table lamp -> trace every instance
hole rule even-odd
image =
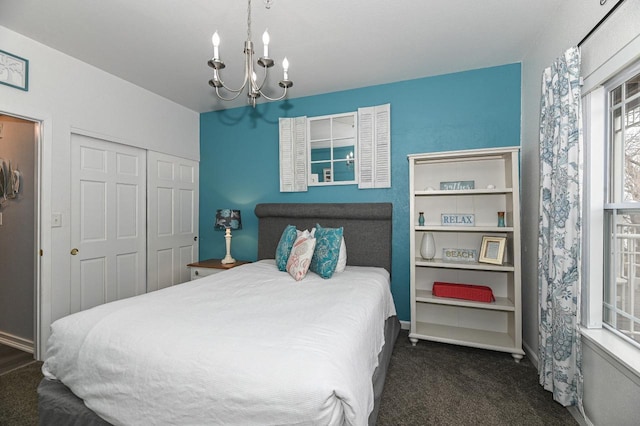
[[[226,256],[220,262],[224,264],[235,263],[235,259],[231,257],[231,229],[242,229],[241,215],[240,210],[224,209],[218,209],[216,215],[214,230],[226,230],[225,234],[226,244]]]

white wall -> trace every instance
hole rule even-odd
[[[40,295],[41,333],[38,342],[46,342],[51,321],[69,314],[70,236],[70,134],[76,129],[95,137],[199,161],[199,114],[141,88],[0,26],[0,45],[2,49],[29,60],[29,91],[25,92],[0,84],[0,111],[42,120],[43,126],[41,219],[41,249],[45,251],[41,261],[42,288]],[[62,212],[62,228],[51,228],[51,212]]]
[[[584,387],[583,403],[586,416],[593,425],[622,426],[627,426],[639,423],[638,416],[640,408],[640,377],[630,372],[623,366],[611,359],[609,355],[590,340],[583,338],[583,365]]]
[[[609,1],[602,7],[598,1],[569,0],[565,2],[559,2],[558,10],[550,20],[547,28],[542,28],[538,39],[532,41],[532,48],[523,60],[522,109],[522,167],[523,219],[522,223],[523,259],[523,341],[528,354],[537,363],[538,338],[537,238],[538,234],[539,170],[538,164],[540,96],[542,71],[568,48],[577,44],[617,2]],[[624,408],[630,390],[636,395],[640,395],[640,387],[623,373],[625,367],[612,364],[613,360],[594,352],[593,346],[583,341],[584,361],[583,365],[584,385],[584,404],[588,419],[596,424],[630,424],[629,407]],[[632,10],[638,10],[640,3],[636,0],[629,0],[613,13],[612,18],[628,14]],[[625,31],[639,33],[638,18],[632,18],[631,22],[626,24]],[[596,68],[593,63],[598,58],[589,58],[585,64],[591,69]],[[609,38],[602,41],[603,45],[610,46],[614,40]],[[598,32],[592,37],[597,38]]]

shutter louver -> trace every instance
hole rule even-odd
[[[358,108],[358,149],[359,159],[358,168],[359,172],[358,187],[362,189],[374,187],[374,150],[373,146],[374,134],[373,121],[374,117],[373,113],[374,111],[373,107]]]
[[[279,118],[280,177],[280,192],[302,192],[307,191],[307,159],[306,136],[306,117],[298,117],[294,118]]]
[[[359,155],[359,180],[358,187],[361,189],[374,188],[387,188],[391,186],[390,140],[390,104],[377,106],[358,109]]]
[[[375,107],[375,160],[375,173],[374,188],[391,188],[390,141],[390,104],[380,105]]]

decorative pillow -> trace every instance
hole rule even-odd
[[[295,225],[288,225],[284,230],[282,234],[276,250],[275,257],[276,265],[280,271],[286,271],[287,262],[290,255],[291,250],[295,241],[297,237],[297,231]]]
[[[316,243],[316,239],[313,238],[308,231],[304,231],[295,241],[287,262],[286,269],[289,274],[297,281],[302,280],[307,274],[313,255]]]
[[[338,273],[342,272],[345,270],[347,262],[347,255],[346,246],[345,242],[344,237],[342,237],[339,254],[338,260],[335,272]]]
[[[297,237],[299,237],[304,233],[306,233],[313,238],[315,238],[315,234],[316,228],[314,227],[309,231],[305,229],[304,231],[297,230]]]
[[[311,261],[310,270],[318,274],[323,278],[331,278],[335,271],[337,266],[343,233],[343,228],[323,228],[317,223],[315,233],[316,243],[316,247]]]

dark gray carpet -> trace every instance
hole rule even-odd
[[[30,426],[37,425],[38,420],[37,407],[37,395],[36,390],[39,383],[42,378],[41,368],[42,362],[33,362],[30,364],[0,376],[0,425],[5,426]]]
[[[34,357],[33,354],[2,344],[0,344],[0,375],[12,370],[30,363],[34,361]]]
[[[402,330],[395,346],[382,397],[378,421],[378,426],[464,425],[576,425],[577,423],[566,409],[552,400],[551,393],[544,391],[538,383],[537,371],[526,358],[518,365],[509,354],[430,342],[419,342],[415,348],[410,345],[407,330]],[[40,370],[42,363],[37,362],[0,376],[0,425],[16,426],[37,425],[37,386],[42,377]]]
[[[578,425],[567,409],[553,401],[551,393],[544,390],[538,383],[537,370],[526,358],[519,363],[515,362],[510,354],[438,343],[420,341],[414,348],[408,339],[408,331],[402,330],[396,342],[382,396],[378,426],[458,425]]]

